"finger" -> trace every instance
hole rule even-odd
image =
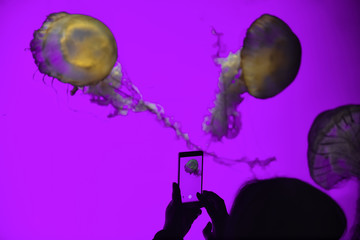
[[[210,203],[221,202],[219,203],[224,202],[224,200],[216,194],[216,193],[204,190],[202,194],[199,193],[199,194],[203,201],[212,202]]]
[[[194,220],[202,214],[202,211],[199,209],[193,212],[194,217]]]
[[[201,207],[202,206],[207,205],[208,203],[208,199],[203,196],[203,194],[200,194],[199,191],[196,195],[199,201]]]
[[[207,240],[210,238],[211,234],[212,226],[211,222],[208,222],[206,226],[205,227],[202,232],[203,232],[203,235],[205,238]]]
[[[197,201],[198,202],[184,202],[183,204],[184,208],[196,209],[200,209],[201,208],[203,204],[201,204],[201,203]]]
[[[213,192],[204,190],[202,195],[207,199],[210,200],[210,199],[217,202],[224,202],[224,200],[219,196],[215,193]]]
[[[190,206],[185,204],[187,203],[184,203],[183,206],[183,210],[186,215],[190,215],[197,216],[201,215],[202,212],[200,208],[196,206]]]
[[[215,218],[216,211],[214,203],[210,202],[208,198],[206,198],[203,194],[197,193],[197,198],[199,199],[200,203],[202,203],[206,210],[212,220]]]
[[[203,196],[198,192],[197,191],[196,195],[199,201],[202,201],[203,200]]]
[[[173,186],[172,199],[175,205],[176,204],[181,204],[181,197],[179,185],[177,183],[173,182]]]
[[[191,222],[191,224],[201,215],[202,211],[200,209],[199,211],[193,212],[188,214],[186,218]]]
[[[226,207],[225,203],[223,199],[213,192],[208,191],[204,191],[203,193],[203,197],[213,206],[217,209],[222,211],[226,211]]]

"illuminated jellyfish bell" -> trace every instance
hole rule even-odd
[[[198,161],[196,159],[192,159],[190,160],[185,164],[184,169],[185,167],[185,172],[189,173],[190,174],[198,175],[199,173]]]
[[[222,71],[219,81],[219,91],[215,102],[215,106],[211,111],[211,116],[206,117],[204,123],[203,127],[205,131],[210,133],[215,139],[220,140],[224,136],[228,138],[233,138],[237,136],[240,130],[240,116],[236,109],[243,99],[240,95],[246,92],[255,97],[261,99],[267,99],[275,96],[285,89],[295,78],[299,70],[301,58],[301,46],[299,40],[287,24],[277,17],[268,14],[264,14],[253,22],[247,32],[244,41],[242,49],[234,54],[231,52],[227,58],[219,58],[215,60],[221,65]]]
[[[108,27],[98,20],[90,16],[75,14],[69,14],[64,12],[50,14],[47,18],[40,29],[34,32],[34,37],[30,44],[30,48],[40,72],[57,79],[65,83],[69,83],[76,87],[96,84],[108,76],[115,64],[117,57],[117,47],[115,39]]]
[[[310,174],[313,180],[322,187],[328,190],[338,187],[346,180],[353,178],[357,179],[359,185],[358,192],[360,194],[360,117],[360,105],[345,105],[334,109],[325,111],[317,116],[312,125],[308,135],[308,150],[307,155]],[[360,239],[360,196],[357,202],[357,212],[353,230],[353,239]]]
[[[242,72],[240,77],[243,81],[249,94],[257,98],[265,99],[275,96],[286,88],[295,78],[299,70],[301,58],[301,46],[297,37],[292,31],[287,24],[277,17],[265,14],[256,20],[250,27],[247,32],[241,52],[241,58],[240,67]]]
[[[308,163],[311,176],[316,183],[326,189],[330,189],[334,187],[343,180],[353,177],[360,178],[360,105],[346,105],[334,109],[323,112],[317,116],[312,125],[308,135]]]

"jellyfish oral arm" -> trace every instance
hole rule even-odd
[[[240,130],[241,125],[240,120],[240,115],[237,111],[237,106],[241,103],[243,99],[240,95],[246,91],[245,85],[241,83],[239,76],[240,62],[240,50],[234,54],[230,53],[227,58],[218,58],[214,60],[221,65],[221,73],[218,86],[219,90],[214,103],[215,105],[210,111],[211,115],[205,117],[203,124],[203,130],[208,133],[210,133],[214,140],[220,141],[222,137],[233,138],[237,136]]]

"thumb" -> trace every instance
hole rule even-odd
[[[210,239],[211,235],[212,225],[211,221],[210,223],[209,221],[205,227],[202,232],[203,232],[203,236],[204,236],[206,240]]]

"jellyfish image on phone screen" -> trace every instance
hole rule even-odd
[[[201,175],[200,174],[200,171],[198,161],[196,159],[192,159],[190,160],[185,164],[184,169],[185,167],[185,172],[189,173],[190,175],[193,174],[197,176]]]
[[[315,118],[308,135],[308,150],[307,154],[310,173],[313,180],[322,187],[328,190],[335,188],[341,187],[345,181],[352,178],[358,180],[358,194],[357,207],[354,225],[352,229],[352,239],[360,239],[360,162],[360,105],[344,105],[330,110],[324,111]]]
[[[237,136],[241,128],[240,115],[237,110],[238,105],[242,102],[243,98],[241,95],[247,92],[255,98],[264,99],[274,97],[290,85],[297,75],[300,66],[301,56],[301,48],[300,41],[287,24],[277,17],[268,14],[264,14],[254,21],[248,29],[241,49],[235,53],[231,53],[225,58],[216,58],[215,61],[221,65],[221,72],[218,85],[219,89],[215,102],[215,106],[210,111],[211,115],[205,117],[203,125],[203,131],[210,133],[214,140],[220,140],[224,137],[231,139]]]

